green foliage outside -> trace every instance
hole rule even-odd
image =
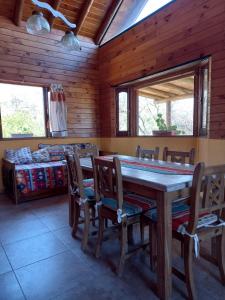
[[[44,124],[43,111],[40,106],[41,105],[36,105],[30,104],[23,100],[17,98],[13,98],[8,102],[2,102],[1,105],[2,129],[4,138],[10,138],[12,134],[32,134],[37,137],[45,135],[44,128]]]
[[[158,113],[157,116],[156,121],[155,119],[158,129],[164,131],[175,131],[177,135],[181,134],[185,134],[185,132],[181,130],[179,130],[177,129],[177,125],[167,125],[164,119],[162,114],[160,113]]]

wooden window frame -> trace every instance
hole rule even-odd
[[[2,122],[1,113],[1,109],[0,112],[0,140],[16,140],[39,139],[43,139],[51,137],[50,133],[49,124],[49,118],[48,99],[48,95],[49,87],[32,84],[29,83],[5,82],[4,81],[0,83],[6,84],[10,84],[19,85],[25,86],[38,87],[42,88],[43,92],[43,96],[44,114],[44,122],[45,126],[44,131],[45,129],[45,134],[44,136],[36,137],[27,137],[21,138],[23,137],[17,138],[4,138],[3,135]]]
[[[188,63],[160,72],[128,82],[126,82],[116,87],[116,92],[118,96],[118,91],[122,91],[124,90],[129,91],[129,109],[130,107],[128,118],[129,116],[129,130],[128,134],[124,135],[118,134],[117,130],[117,136],[125,136],[148,137],[153,137],[153,135],[146,135],[142,136],[138,135],[138,101],[137,90],[147,85],[153,85],[189,76],[194,76],[194,101],[193,124],[193,135],[179,135],[175,137],[195,137],[206,136],[208,132],[209,122],[209,109],[210,99],[211,67],[211,57],[207,57],[202,59]],[[208,96],[207,100],[208,104],[207,111],[207,129],[201,128],[202,121],[203,91],[203,70],[208,67]],[[116,123],[118,129],[118,110],[117,114]]]

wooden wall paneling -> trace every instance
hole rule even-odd
[[[0,82],[9,82],[47,86],[54,82],[63,84],[67,101],[68,111],[68,119],[69,135],[76,137],[93,137],[99,134],[97,107],[99,95],[99,86],[95,79],[98,77],[97,53],[98,49],[90,39],[86,39],[81,38],[82,51],[67,52],[57,44],[63,33],[55,30],[50,34],[45,36],[33,36],[27,34],[23,23],[21,27],[14,26],[11,21],[1,17],[0,20]]]
[[[212,56],[212,73],[211,104],[210,113],[211,115],[210,138],[224,138],[225,124],[220,109],[222,104],[225,100],[225,90],[224,86],[225,74],[225,20],[224,16],[225,10],[225,2],[222,0],[215,1],[211,0],[180,0],[172,3],[158,13],[151,16],[136,26],[101,47],[99,52],[101,84],[100,89],[100,100],[101,116],[103,123],[111,117],[111,120],[106,127],[102,127],[101,135],[108,136],[115,136],[115,111],[113,94],[110,92],[113,90],[112,86],[151,74],[206,56]],[[220,113],[220,121],[216,121],[216,113]]]

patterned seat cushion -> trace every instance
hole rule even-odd
[[[174,203],[172,206],[172,230],[180,233],[184,233],[189,221],[190,212],[190,208],[188,205],[181,203]],[[212,224],[216,222],[218,219],[216,215],[215,214],[205,213],[201,213],[199,216],[197,228],[200,228],[206,225]],[[157,208],[150,210],[144,215],[150,218],[153,222],[157,222]]]
[[[85,196],[90,200],[95,200],[94,182],[94,179],[92,178],[88,179],[84,179],[83,182]]]
[[[148,210],[156,207],[156,203],[155,200],[150,199],[136,194],[127,194],[124,196],[124,200],[129,203],[135,205],[136,205],[142,208],[142,211],[148,211]]]
[[[140,214],[144,211],[142,205],[139,205],[138,201],[136,202],[132,200],[133,201],[128,201],[124,200],[123,203],[123,207],[122,209],[124,214],[125,212],[128,217],[130,216],[133,216],[139,214]],[[101,200],[103,205],[107,207],[108,207],[116,212],[117,208],[117,200],[112,198],[102,198]]]

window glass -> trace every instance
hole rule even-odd
[[[128,96],[127,92],[119,92],[118,97],[118,115],[119,127],[118,125],[119,131],[128,131]]]
[[[106,33],[101,42],[101,44],[103,44],[118,35],[132,26],[149,15],[153,13],[164,6],[172,1],[173,0],[123,0],[123,1],[117,13],[109,27]]]
[[[164,81],[158,84],[146,86],[138,89],[138,126],[137,131],[139,135],[158,135],[161,131],[161,135],[193,135],[194,111],[194,76],[188,76],[180,79]]]
[[[6,84],[0,83],[0,103],[1,115],[2,137],[5,138],[35,137],[42,137],[46,136],[45,123],[44,99],[43,92],[43,88],[41,87],[28,86],[11,84]]]
[[[203,70],[203,78],[202,95],[202,122],[201,127],[203,130],[207,130],[207,124],[208,106],[208,69],[206,68],[204,69]]]

